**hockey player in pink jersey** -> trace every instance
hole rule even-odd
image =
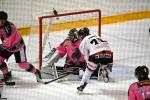
[[[64,40],[63,44],[62,42],[57,48],[56,46],[56,50],[58,50],[61,58],[65,56],[67,54],[65,63],[64,67],[76,67],[74,66],[79,67],[85,67],[86,62],[85,61],[83,56],[80,52],[79,50],[79,46],[81,41],[78,39],[78,35],[76,34],[78,34],[76,29],[74,28],[75,29],[71,29],[68,35],[68,39]]]
[[[138,66],[135,70],[135,76],[138,80],[138,82],[136,82],[130,85],[128,92],[128,100],[150,100],[150,80],[148,76],[149,74],[149,69],[145,66]]]
[[[109,45],[107,41],[103,41],[98,35],[92,35],[89,33],[89,29],[85,27],[86,28],[81,28],[78,33],[80,39],[82,40],[80,44],[79,48],[81,52],[84,56],[85,59],[87,63],[87,67],[82,78],[79,88],[78,86],[77,89],[80,92],[82,92],[84,88],[85,88],[88,83],[93,72],[97,69],[98,65],[99,64],[103,65],[100,67],[103,67],[107,69],[107,65],[112,62],[112,53],[110,49]],[[106,70],[104,74],[104,78],[107,78],[108,80],[108,74]]]
[[[66,39],[58,46],[52,49],[54,50],[51,51],[55,51],[53,53],[51,52],[53,55],[52,59],[49,62],[49,64],[53,64],[53,63],[58,61],[58,60],[62,58],[66,55],[65,65],[64,66],[63,64],[64,68],[69,68],[74,67],[76,70],[76,68],[80,68],[84,70],[86,67],[86,63],[83,56],[80,52],[79,47],[81,41],[78,38],[78,33],[77,29],[74,28],[70,30],[68,35],[67,39]]]
[[[40,81],[41,79],[41,75],[39,70],[37,69],[31,64],[27,62],[26,53],[26,47],[23,39],[19,33],[18,32],[15,25],[12,23],[8,21],[7,20],[8,16],[6,12],[2,11],[0,11],[0,38],[2,41],[2,43],[0,45],[0,70],[2,71],[4,78],[5,83],[11,76],[11,74],[8,70],[7,64],[5,62],[6,58],[8,60],[11,55],[14,55],[15,57],[16,63],[18,63],[18,64],[21,68],[26,70],[26,71],[34,73],[36,75],[37,81]]]

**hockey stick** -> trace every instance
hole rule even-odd
[[[66,74],[66,71],[62,71],[57,73],[60,75],[62,75]],[[41,73],[47,74],[53,76],[55,76],[53,74],[45,72],[43,72]]]
[[[67,73],[59,77],[49,81],[48,81],[43,84],[48,84],[55,81],[65,77],[71,74],[70,72]]]

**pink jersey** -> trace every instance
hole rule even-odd
[[[58,50],[61,57],[64,57],[67,53],[67,58],[66,59],[70,60],[72,63],[85,61],[83,56],[80,52],[79,50],[79,46],[81,41],[79,40],[78,40],[74,43],[70,42],[72,41],[66,40],[64,42],[59,45],[56,49]]]
[[[128,92],[128,100],[150,100],[150,80],[145,80],[147,81],[134,82],[136,83],[131,84],[129,89]]]
[[[4,25],[5,26],[0,28],[0,33],[2,42],[2,46],[7,47],[5,48],[10,48],[16,45],[22,38],[20,34],[18,32],[15,25],[9,22],[5,22],[7,23]],[[20,50],[24,45],[24,43],[16,49],[14,50],[12,50],[6,49],[10,52],[15,52]]]

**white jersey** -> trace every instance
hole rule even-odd
[[[98,35],[89,35],[85,37],[81,42],[79,48],[81,53],[83,54],[86,61],[89,62],[88,60],[89,56],[101,51],[106,50],[110,50],[110,49],[109,45],[107,41],[103,41]],[[96,68],[96,65],[91,63],[91,65],[95,66]]]

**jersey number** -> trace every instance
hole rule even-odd
[[[104,42],[102,39],[98,38],[94,39],[92,39],[90,43],[94,45],[96,45],[102,42]]]

